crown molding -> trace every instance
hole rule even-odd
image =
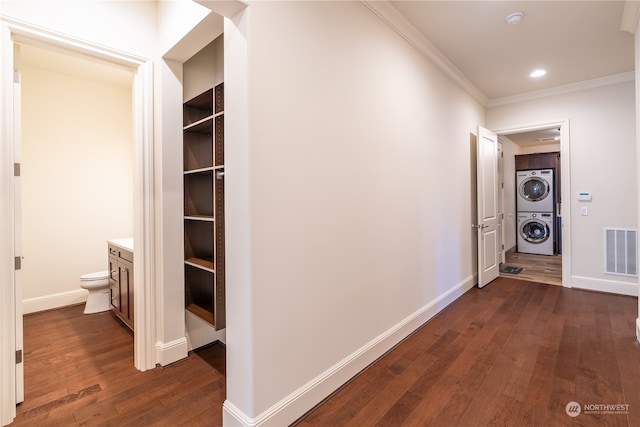
[[[529,101],[542,98],[576,92],[635,80],[635,72],[632,71],[624,73],[603,77],[546,89],[500,98],[491,99],[486,105],[488,108],[521,102]]]
[[[392,5],[389,1],[365,0],[360,1],[383,21],[415,48],[428,60],[483,106],[486,106],[489,100],[486,95],[479,90],[474,84],[429,41],[410,23]]]
[[[620,31],[627,31],[633,34],[635,33],[640,17],[640,1],[636,0],[626,0],[620,27]]]

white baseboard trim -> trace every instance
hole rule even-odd
[[[638,296],[639,289],[637,283],[632,283],[613,280],[601,279],[579,276],[571,276],[571,287],[574,288],[625,295],[634,296]]]
[[[227,399],[223,405],[223,426],[228,427],[262,427],[278,425],[289,425],[332,393],[358,373],[368,366],[474,286],[476,282],[472,275],[404,319],[319,375],[254,418],[249,417]]]
[[[185,316],[186,338],[188,346],[188,352],[214,342],[219,341],[226,344],[226,329],[222,329],[217,331],[211,325],[190,312],[185,310]]]
[[[80,304],[87,301],[88,291],[84,289],[78,289],[76,290],[26,299],[23,300],[23,314],[31,313],[53,309],[71,305]]]
[[[181,338],[167,343],[159,342],[161,341],[156,342],[156,362],[162,366],[166,366],[179,360],[186,358],[188,354],[188,346],[186,337]]]

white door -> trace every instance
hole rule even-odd
[[[21,94],[20,53],[18,45],[14,45],[14,88],[13,92],[14,100],[14,186],[14,198],[15,202],[14,209],[14,246],[16,263],[22,264],[22,216],[21,209],[22,205],[21,190],[21,173],[20,169],[21,161]],[[15,320],[16,330],[15,334],[16,356],[16,377],[15,381],[16,387],[16,403],[21,403],[24,399],[24,374],[23,351],[23,310],[22,305],[23,295],[22,288],[21,265],[16,267],[14,279],[15,287]]]
[[[506,262],[505,244],[505,224],[504,217],[505,219],[504,198],[504,155],[502,142],[498,138],[498,211],[499,227],[498,225],[499,237],[498,241],[499,247],[499,254],[498,259],[499,264]]]
[[[482,287],[498,277],[500,260],[499,213],[498,205],[499,201],[499,175],[498,166],[499,152],[497,134],[479,126],[477,144],[477,213],[478,223],[476,227],[478,231],[478,286]]]

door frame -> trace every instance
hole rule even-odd
[[[492,129],[496,134],[506,136],[513,134],[535,131],[556,127],[560,127],[560,153],[562,176],[561,194],[562,200],[561,210],[562,224],[562,228],[560,231],[562,235],[562,283],[563,287],[571,288],[571,273],[572,269],[571,262],[571,200],[570,145],[570,122],[568,118],[553,120],[524,125],[514,126],[496,129]]]
[[[0,343],[0,422],[4,425],[12,421],[16,414],[15,375],[15,319],[23,309],[15,304],[14,258],[19,254],[15,254],[14,179],[14,145],[16,141],[18,124],[14,123],[14,104],[13,93],[14,71],[13,50],[14,44],[28,44],[51,49],[60,49],[95,58],[129,68],[133,73],[133,97],[134,159],[134,236],[136,256],[136,267],[134,271],[134,292],[144,297],[135,299],[134,363],[136,368],[143,371],[155,367],[155,296],[153,288],[154,254],[154,215],[153,190],[154,176],[153,163],[153,95],[152,61],[147,59],[34,26],[6,17],[0,17],[0,52],[2,60],[0,68],[0,96],[2,100],[0,119],[0,196],[4,202],[0,214],[0,246],[2,250],[0,258],[0,335],[4,338]]]
[[[498,183],[499,187],[498,192],[499,196],[498,201],[499,227],[499,263],[506,263],[505,236],[505,220],[504,213],[505,215],[504,196],[504,148],[502,143],[498,137],[497,148],[498,146]]]

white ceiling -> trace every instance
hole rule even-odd
[[[621,1],[391,1],[392,5],[472,82],[490,100],[634,71],[634,42],[632,33],[620,30],[625,2]],[[518,25],[510,25],[505,22],[505,17],[514,12],[522,12],[524,16]],[[528,74],[536,68],[546,68],[547,75],[539,79],[531,79]]]
[[[634,35],[620,29],[625,1],[484,1],[399,1],[391,0],[391,4],[423,35],[439,50],[490,100],[633,71],[634,67]],[[23,46],[23,63],[36,67],[103,79],[116,84],[131,84],[131,73],[127,70],[118,69],[100,61],[93,61],[29,46]],[[504,18],[512,12],[521,12],[525,15],[518,25],[508,25]],[[528,74],[535,68],[547,68],[547,75],[539,79],[531,79]]]
[[[634,42],[632,34],[620,30],[625,1],[484,1],[401,1],[391,0],[391,4],[490,100],[516,95],[634,71]],[[46,50],[38,47],[22,45],[20,58],[25,65],[117,85],[130,86],[132,82],[132,72],[110,63],[76,55],[71,52]],[[540,143],[540,139],[549,138],[554,129],[540,132],[509,136],[514,142],[524,145]],[[518,25],[510,25],[505,22],[505,17],[514,12],[522,12],[524,16]],[[548,74],[540,79],[530,79],[529,74],[534,68],[545,68]]]
[[[509,139],[521,147],[546,146],[557,144],[559,152],[560,137],[561,133],[558,127],[552,127],[552,128],[507,135]]]

